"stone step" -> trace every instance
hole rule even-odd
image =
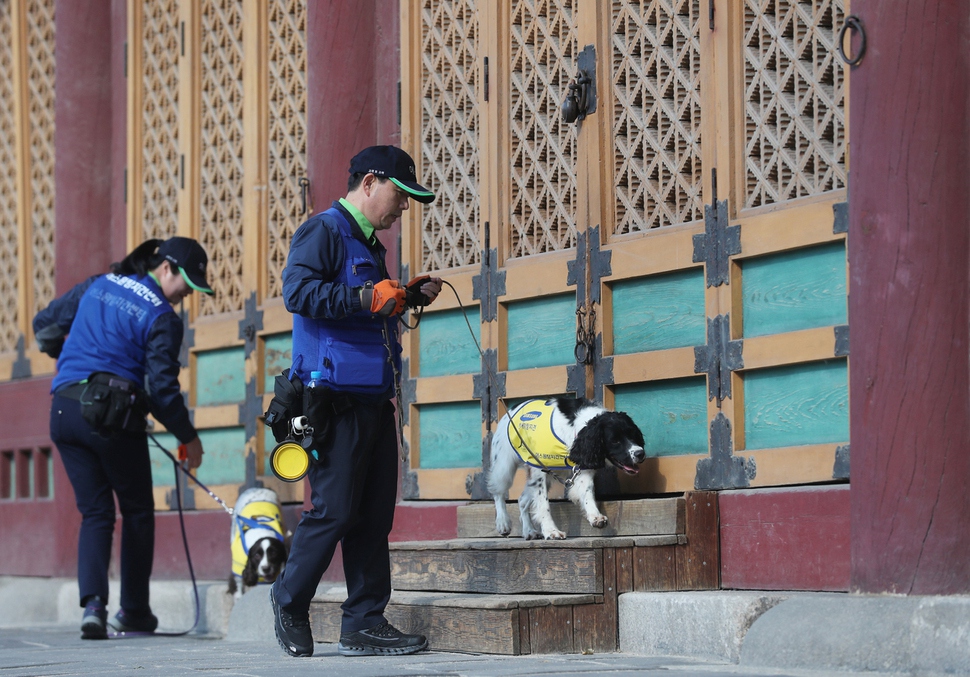
[[[593,527],[585,520],[580,509],[569,501],[550,501],[551,513],[557,527],[566,533],[568,538],[581,537],[598,537],[685,534],[685,500],[683,496],[677,497],[600,502],[599,507],[608,520],[607,526],[600,529]],[[493,502],[481,502],[457,507],[457,537],[462,538],[495,538],[500,536],[495,529],[495,510]],[[510,537],[521,537],[521,525],[518,504],[512,501],[507,506],[513,529]]]

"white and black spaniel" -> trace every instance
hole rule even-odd
[[[229,592],[236,596],[261,583],[273,583],[282,571],[287,561],[290,532],[284,533],[280,504],[276,491],[264,488],[250,488],[241,493],[235,504],[230,540],[233,564],[233,571],[229,578]]]
[[[548,478],[545,470],[570,471],[572,480],[565,497],[581,508],[588,522],[599,529],[607,525],[607,518],[598,510],[593,493],[593,473],[608,463],[634,475],[645,456],[643,434],[627,413],[610,411],[586,399],[556,398],[528,400],[507,413],[500,421],[492,441],[487,485],[496,507],[496,531],[506,537],[511,531],[511,521],[505,505],[518,467],[528,466],[528,479],[519,500],[522,534],[525,539],[564,539],[566,534],[558,529],[552,518],[548,498]]]

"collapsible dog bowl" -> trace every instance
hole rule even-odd
[[[273,449],[270,459],[270,464],[273,474],[280,479],[287,482],[293,482],[301,480],[307,473],[310,461],[307,451],[299,444],[291,440],[285,440]]]

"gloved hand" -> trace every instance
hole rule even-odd
[[[427,275],[423,275],[413,278],[406,286],[406,305],[411,308],[415,308],[430,305],[436,298],[440,292],[442,287],[442,283],[441,278],[433,278]]]
[[[360,289],[360,299],[362,308],[367,308],[373,313],[386,317],[401,313],[405,307],[406,290],[400,286],[399,282],[395,280],[383,280],[374,285],[369,283]]]

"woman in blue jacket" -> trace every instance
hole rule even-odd
[[[178,381],[183,324],[173,307],[194,290],[213,294],[206,281],[207,256],[199,243],[189,238],[174,237],[164,241],[152,240],[143,243],[107,274],[91,277],[54,301],[34,318],[34,332],[42,351],[58,358],[57,374],[53,380],[50,434],[60,453],[82,517],[78,550],[78,578],[82,616],[82,639],[107,638],[108,571],[115,518],[115,495],[122,514],[120,607],[110,626],[121,632],[154,632],[158,624],[149,604],[149,581],[152,569],[154,542],[154,502],[145,417],[149,412],[187,448],[189,468],[200,466],[203,447],[191,422]]]

